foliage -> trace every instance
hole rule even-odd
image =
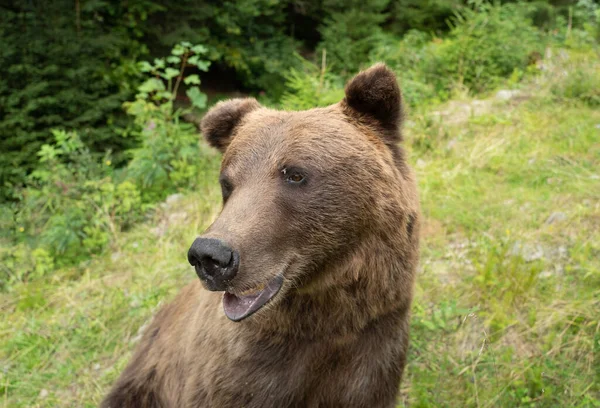
[[[54,265],[59,266],[82,260],[102,250],[110,241],[114,241],[118,232],[140,218],[142,206],[139,190],[128,180],[119,181],[115,178],[111,158],[108,154],[101,160],[96,159],[77,134],[56,130],[53,134],[55,141],[51,144],[44,144],[38,153],[39,163],[37,168],[28,178],[27,186],[18,191],[20,200],[18,204],[13,203],[10,207],[5,206],[4,223],[10,235],[4,238],[13,242],[13,246],[7,245],[0,256],[5,266],[0,280],[5,286],[52,271]]]
[[[591,106],[600,106],[600,62],[600,56],[596,50],[591,52],[582,54],[577,52],[565,53],[557,56],[558,64],[553,65],[551,60],[549,59],[546,65],[546,76],[551,76],[551,91],[554,96],[563,100],[579,100]]]
[[[398,0],[391,3],[391,14],[393,21],[389,24],[389,28],[396,34],[403,34],[410,30],[416,30],[430,32],[441,33],[448,30],[448,20],[459,10],[464,6],[465,0]]]
[[[286,0],[250,0],[214,2],[200,2],[189,0],[175,2],[163,0],[155,0],[169,12],[155,14],[150,20],[150,26],[146,28],[149,41],[157,49],[171,48],[175,44],[183,40],[203,44],[210,50],[206,57],[214,63],[215,69],[224,72],[232,71],[234,76],[229,75],[220,81],[240,82],[247,87],[257,89],[268,89],[274,93],[279,93],[283,90],[281,86],[282,73],[295,63],[293,53],[298,44],[289,28],[293,15],[292,1]]]
[[[343,97],[343,83],[341,79],[327,70],[326,61],[326,53],[323,51],[321,68],[307,61],[303,61],[303,70],[298,70],[293,68],[285,75],[287,91],[282,95],[281,102],[281,108],[288,110],[303,110],[312,108],[318,106],[326,106],[340,101]]]
[[[479,2],[474,9],[468,8],[457,14],[448,38],[435,45],[432,51],[432,58],[424,68],[429,78],[438,83],[438,87],[448,89],[451,85],[446,78],[450,78],[476,92],[486,90],[497,86],[500,79],[508,77],[516,70],[525,70],[530,60],[530,56],[535,53],[542,54],[544,45],[540,33],[532,25],[521,5],[507,4],[503,5]]]
[[[116,136],[115,128],[124,122],[121,105],[130,95],[137,76],[132,63],[147,50],[141,42],[137,24],[146,18],[148,11],[154,9],[148,0],[134,0],[113,5],[109,2],[62,1],[10,1],[5,5],[0,5],[0,36],[2,40],[0,57],[0,201],[11,197],[11,186],[20,185],[36,165],[36,153],[43,144],[51,142],[50,129],[77,129],[83,141],[92,153],[104,154],[107,149],[115,153],[113,159],[117,164],[122,162],[124,149],[132,146],[132,141]]]
[[[1,237],[7,244],[0,254],[4,267],[0,272],[0,281],[5,288],[17,282],[38,277],[58,267],[80,262],[116,243],[118,233],[142,219],[145,212],[152,204],[178,189],[194,187],[198,180],[198,173],[206,164],[199,147],[197,130],[190,124],[181,122],[181,116],[192,110],[173,107],[181,85],[188,85],[186,93],[193,107],[203,109],[206,105],[206,95],[199,90],[200,79],[197,74],[185,75],[185,71],[190,65],[200,70],[207,70],[210,64],[202,57],[207,51],[204,46],[181,43],[174,47],[169,57],[139,64],[139,70],[149,77],[139,86],[135,101],[125,104],[128,113],[134,117],[134,123],[127,133],[138,140],[139,147],[131,151],[132,159],[125,169],[114,169],[114,163],[109,152],[100,158],[93,154],[77,133],[53,130],[54,143],[41,145],[37,167],[28,177],[25,187],[14,191],[17,201],[2,206],[1,221],[6,232]]]
[[[135,118],[130,133],[139,140],[139,147],[131,151],[131,160],[128,166],[128,173],[143,193],[145,201],[158,201],[177,188],[194,188],[198,171],[203,161],[200,153],[198,133],[193,124],[182,121],[183,116],[191,112],[193,108],[202,109],[206,107],[207,96],[199,90],[200,79],[197,74],[185,75],[186,68],[193,67],[201,71],[207,71],[211,63],[204,58],[208,51],[204,46],[184,42],[175,46],[168,57],[155,59],[152,63],[146,62],[140,63],[140,68],[149,77],[139,86],[135,101],[126,103],[125,107],[128,114]],[[190,101],[191,108],[176,107],[175,103],[182,84],[187,86],[186,94]]]
[[[527,70],[530,63],[543,53],[545,38],[540,30],[534,27],[528,17],[531,8],[523,4],[503,4],[478,1],[471,7],[462,8],[451,21],[451,29],[447,37],[442,39],[414,30],[408,31],[402,39],[398,40],[392,36],[384,35],[380,42],[381,46],[370,52],[370,60],[383,60],[399,72],[405,96],[409,104],[418,105],[426,101],[446,100],[457,90],[467,89],[474,93],[490,90],[496,87],[511,76],[521,77]]]
[[[355,73],[369,63],[367,59],[370,50],[376,46],[377,35],[382,32],[381,26],[387,17],[385,11],[390,0],[379,0],[366,2],[358,0],[338,1],[333,0],[324,2],[328,15],[320,29],[322,40],[318,48],[326,50],[331,64],[335,67],[336,71],[347,77]]]

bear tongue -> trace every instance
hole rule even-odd
[[[259,292],[250,295],[242,296],[237,296],[229,292],[225,292],[223,298],[223,306],[226,316],[233,321],[240,321],[253,314],[261,308],[277,294],[283,283],[283,276],[278,275],[266,285],[266,287]]]

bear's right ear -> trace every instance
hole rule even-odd
[[[253,98],[237,98],[220,102],[210,109],[203,118],[200,125],[201,131],[208,143],[223,153],[229,145],[235,132],[235,128],[239,126],[244,116],[250,112],[262,106]]]

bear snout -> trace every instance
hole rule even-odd
[[[192,244],[188,252],[188,260],[191,265],[194,266],[197,274],[208,290],[215,291],[225,291],[229,285],[231,280],[236,276],[239,268],[239,254],[222,241],[214,238],[205,238],[199,237]]]

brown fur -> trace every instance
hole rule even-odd
[[[222,293],[205,291],[200,281],[193,282],[155,316],[130,363],[104,401],[101,407],[393,407],[405,362],[408,343],[408,323],[418,251],[420,214],[414,178],[397,143],[400,139],[401,97],[394,75],[383,65],[378,65],[358,75],[346,88],[346,99],[333,106],[299,112],[282,112],[263,108],[253,99],[239,99],[217,104],[202,121],[202,132],[212,145],[224,151],[221,180],[226,200],[221,214],[203,236],[224,240],[241,254],[239,271],[228,291],[236,293],[255,287],[283,272],[285,280],[279,294],[254,315],[238,323],[228,320],[221,307]],[[304,185],[292,186],[283,182],[288,171],[298,168],[307,179]]]

